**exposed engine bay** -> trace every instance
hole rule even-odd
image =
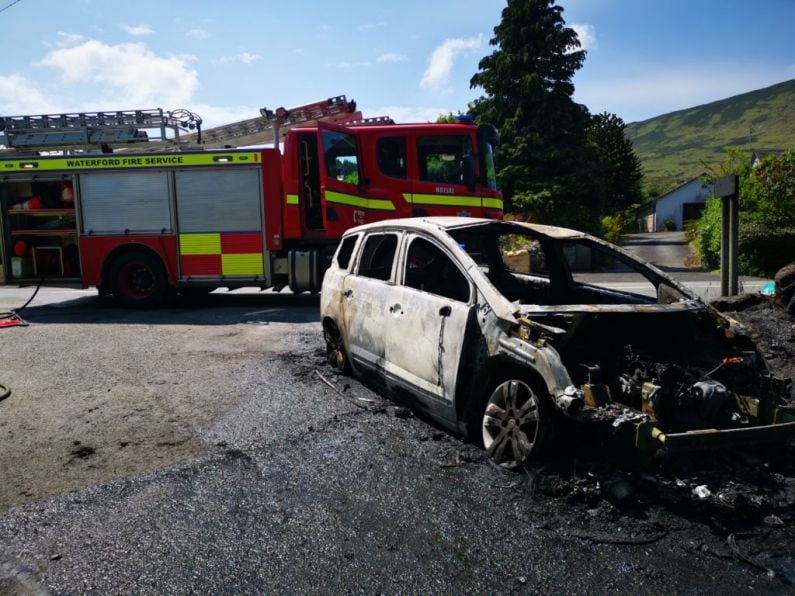
[[[783,380],[771,377],[761,356],[744,333],[704,310],[681,312],[607,312],[527,313],[532,325],[539,323],[545,327],[540,333],[559,353],[582,397],[582,406],[573,416],[580,421],[608,423],[616,430],[646,424],[666,434],[686,433],[708,429],[741,429],[755,425],[772,423],[776,408],[785,404],[791,389]]]

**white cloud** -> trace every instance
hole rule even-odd
[[[461,53],[480,49],[483,45],[484,38],[482,34],[473,37],[447,39],[439,46],[435,48],[430,57],[428,66],[425,71],[420,82],[420,87],[425,89],[440,90],[446,89],[449,83],[455,59]]]
[[[257,61],[262,59],[262,56],[244,51],[234,56],[221,56],[216,62],[220,64],[239,63],[249,65]]]
[[[435,122],[438,117],[443,114],[447,114],[451,112],[451,108],[420,106],[384,106],[373,109],[367,108],[362,112],[369,117],[384,116],[388,116],[398,123],[416,123]]]
[[[185,35],[190,38],[202,40],[210,38],[210,34],[204,29],[198,28],[194,28],[186,31]]]
[[[146,24],[140,24],[135,26],[124,25],[123,27],[125,31],[129,34],[133,36],[145,36],[153,34],[154,30],[150,26]]]
[[[191,105],[189,109],[201,116],[203,122],[202,127],[204,130],[218,126],[230,124],[237,121],[255,118],[259,116],[259,108],[251,106],[215,106],[207,104],[200,103]]]
[[[595,28],[591,25],[587,24],[570,24],[570,28],[576,32],[580,43],[580,49],[587,50],[597,47],[597,40]]]
[[[96,40],[89,40],[77,45],[53,50],[36,65],[54,68],[61,83],[78,87],[95,85],[93,101],[97,103],[111,102],[115,105],[147,107],[162,104],[169,107],[177,107],[189,101],[198,86],[198,74],[189,67],[190,58],[183,56],[158,56],[144,44],[136,43],[109,45]]]
[[[86,36],[60,31],[57,34],[56,46],[60,47],[64,47],[74,45],[82,42],[86,40]]]
[[[382,54],[377,57],[376,62],[381,63],[393,63],[402,62],[407,60],[407,56],[399,53],[390,52]]]
[[[35,82],[17,74],[6,75],[0,75],[0,114],[7,115],[37,114],[54,113],[63,111],[64,107],[53,102],[50,95],[43,93],[40,87]]]
[[[385,22],[375,22],[371,23],[367,23],[357,26],[358,31],[363,32],[365,31],[383,27],[385,26]]]

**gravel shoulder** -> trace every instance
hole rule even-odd
[[[22,313],[31,325],[0,330],[3,348],[0,382],[12,389],[12,394],[0,404],[0,511],[38,499],[169,465],[206,451],[208,446],[195,432],[246,399],[236,379],[245,364],[262,356],[262,341],[274,342],[273,333],[262,332],[274,312],[281,319],[283,298],[274,297],[257,305],[245,304],[250,298],[235,301],[245,303],[224,314],[210,310],[169,309],[147,313],[124,311],[94,300],[34,307]]]

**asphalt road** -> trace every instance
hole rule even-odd
[[[686,260],[690,255],[690,249],[684,232],[655,232],[623,235],[621,239],[621,246],[630,253],[645,261],[650,262],[668,271],[687,270]]]
[[[726,546],[728,523],[702,502],[689,507],[690,485],[683,482],[685,501],[653,501],[665,487],[648,474],[628,476],[572,466],[573,478],[538,488],[544,469],[528,475],[507,473],[489,466],[482,452],[399,408],[349,377],[337,377],[325,363],[316,297],[213,296],[207,306],[136,313],[105,307],[99,310],[88,293],[76,293],[76,300],[35,307],[27,313],[32,325],[48,325],[74,340],[73,364],[90,385],[93,363],[80,358],[93,333],[110,334],[109,342],[134,341],[122,331],[130,324],[141,325],[154,336],[180,332],[186,344],[192,341],[190,328],[219,324],[231,334],[254,327],[261,346],[230,371],[213,371],[242,401],[192,432],[207,446],[204,453],[172,465],[25,504],[0,514],[0,592],[77,594],[82,593],[553,593],[786,593],[795,577],[793,558],[780,559],[775,578],[736,558]],[[8,329],[0,337],[3,347],[26,342],[25,329]],[[640,496],[613,502],[607,480]],[[205,385],[201,376],[185,380],[199,393]],[[341,396],[320,380],[317,370],[344,392]],[[17,300],[0,289],[0,308]]]

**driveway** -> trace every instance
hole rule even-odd
[[[482,451],[418,418],[350,378],[337,376],[326,363],[316,296],[213,294],[205,304],[145,312],[125,311],[77,292],[74,301],[43,302],[23,313],[32,325],[0,330],[5,355],[0,375],[15,392],[0,404],[0,484],[18,486],[25,494],[9,491],[0,519],[0,593],[113,593],[598,593],[603,594],[704,592],[781,594],[795,575],[791,529],[795,484],[790,463],[793,453],[785,447],[764,466],[754,456],[694,458],[669,463],[671,473],[654,468],[628,473],[590,459],[600,449],[588,449],[523,474],[506,473],[489,465]],[[755,563],[774,567],[774,577],[737,557],[726,541],[731,533],[739,553],[752,550]],[[693,496],[701,484],[714,494],[712,498]],[[736,500],[722,501],[731,491],[745,491]]]
[[[692,255],[684,232],[655,232],[624,235],[621,239],[621,246],[635,256],[645,261],[650,262],[667,271],[689,270],[693,268],[686,265],[686,260]]]

